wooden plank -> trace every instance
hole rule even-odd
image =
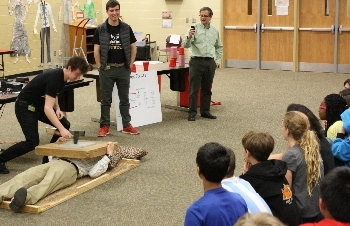
[[[62,142],[52,143],[47,144],[38,146],[35,148],[35,152],[37,155],[50,156],[62,157],[71,158],[91,158],[99,156],[106,154],[107,141],[95,141],[79,140],[77,144],[73,144],[73,140],[67,140],[66,142]],[[114,142],[114,150],[117,150],[119,146],[118,142]],[[85,143],[89,146],[84,146]]]
[[[122,159],[116,167],[97,178],[93,179],[89,177],[84,177],[79,179],[73,184],[65,188],[55,192],[44,198],[34,205],[28,205],[24,206],[20,209],[22,212],[33,213],[37,214],[42,212],[68,200],[99,185],[132,169],[140,165],[140,161],[133,159]],[[4,201],[0,204],[0,208],[9,209],[10,201]]]

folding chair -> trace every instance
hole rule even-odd
[[[169,59],[169,55],[171,47],[175,47],[174,46],[178,48],[181,47],[182,39],[180,35],[168,35],[166,39],[166,48],[164,49],[160,49],[158,52],[158,61],[160,61],[160,57],[166,57],[166,61],[167,63]]]

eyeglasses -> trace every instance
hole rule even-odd
[[[205,17],[206,18],[211,16],[208,15],[199,15],[199,17]]]
[[[323,109],[327,109],[327,107],[322,105],[320,105],[319,108],[319,110]]]

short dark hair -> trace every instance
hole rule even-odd
[[[119,6],[120,9],[120,3],[116,0],[109,0],[108,2],[107,0],[106,6],[106,10],[110,9],[108,8],[112,8],[118,6]]]
[[[249,151],[253,158],[254,157],[257,161],[262,162],[268,160],[268,159],[274,148],[274,140],[272,136],[268,133],[267,132],[249,131],[251,132],[246,133],[242,139],[242,145],[244,149]]]
[[[82,57],[78,56],[74,56],[69,59],[66,65],[67,70],[70,65],[72,71],[78,69],[84,74],[88,71],[89,65],[86,60]]]
[[[226,177],[233,177],[236,165],[236,161],[235,154],[232,149],[228,148],[227,150],[230,155],[230,161],[229,168],[226,174]]]
[[[344,81],[344,87],[348,82],[350,85],[350,79],[348,79]]]
[[[207,10],[209,12],[209,16],[212,17],[213,16],[213,12],[211,8],[207,7],[202,7],[199,12],[200,13],[203,11]]]
[[[230,161],[230,156],[227,150],[227,148],[220,144],[215,142],[210,142],[200,147],[197,153],[196,162],[199,168],[200,172],[205,178],[208,181],[213,182],[220,183],[227,173]]]
[[[350,223],[350,216],[349,212],[350,208],[350,169],[346,165],[341,167],[336,167],[326,175],[320,183],[320,196],[327,207],[328,211],[335,220],[342,222],[346,222]]]

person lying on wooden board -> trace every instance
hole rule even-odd
[[[0,185],[0,203],[5,200],[9,200],[12,198],[10,205],[11,210],[18,213],[21,207],[28,204],[33,204],[52,193],[60,189],[68,186],[74,183],[78,178],[89,175],[92,179],[98,177],[108,170],[112,158],[115,153],[113,142],[108,142],[105,155],[93,158],[85,159],[59,158],[55,157],[48,163],[47,163],[32,167],[16,176],[8,181]],[[65,141],[65,138],[60,137],[58,141]]]

